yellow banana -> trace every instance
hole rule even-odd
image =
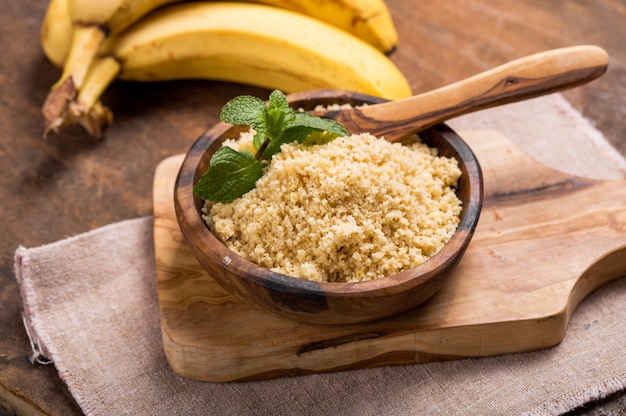
[[[51,62],[61,69],[64,65],[69,53],[70,46],[72,39],[72,32],[73,28],[68,9],[68,0],[50,0],[41,26],[40,39],[44,53]]]
[[[101,44],[108,36],[113,35],[122,31],[147,13],[165,4],[170,3],[177,0],[68,0],[68,11],[73,27],[73,34],[69,54],[64,66],[64,70],[60,80],[62,83],[67,77],[72,76],[75,88],[80,89],[84,77],[92,60],[95,56]]]
[[[44,52],[57,65],[63,62],[63,73],[48,95],[42,108],[45,123],[44,138],[52,131],[56,131],[76,116],[69,113],[70,101],[74,99],[83,82],[85,76],[102,43],[110,36],[121,32],[148,12],[165,4],[180,0],[51,0],[56,2],[50,4],[44,20],[41,35]],[[67,25],[71,25],[71,33],[69,47],[67,43]],[[58,25],[59,29],[49,30]],[[79,116],[78,122],[84,123]],[[98,108],[105,109],[98,104]]]
[[[269,88],[279,88],[288,92],[313,88],[345,88],[394,99],[410,95],[410,89],[405,78],[392,61],[369,45],[355,37],[313,18],[283,9],[259,5],[231,2],[194,2],[167,7],[155,12],[103,47],[103,54],[114,56],[121,64],[120,78],[130,80],[157,80],[187,78],[206,78],[247,83]]]
[[[392,61],[374,47],[352,35],[316,19],[280,8],[254,4],[231,2],[192,2],[168,6],[150,14],[121,34],[110,38],[102,46],[99,57],[92,65],[78,94],[74,108],[83,107],[85,112],[91,111],[105,88],[117,77],[128,80],[151,81],[191,78],[210,79],[243,83],[290,92],[322,88],[334,88],[351,90],[392,99],[400,99],[411,95],[411,89],[406,79]],[[56,121],[55,125],[62,126],[64,121]]]
[[[397,45],[398,37],[394,24],[386,4],[383,0],[304,0],[296,2],[289,0],[246,0],[250,2],[261,3],[302,13],[326,22],[350,33],[373,45],[384,53],[390,53]],[[72,41],[73,29],[72,17],[69,8],[70,0],[50,0],[41,28],[41,43],[45,54],[55,65],[62,68],[67,59]],[[61,79],[67,78],[68,74],[76,70],[77,63],[69,65]],[[122,30],[137,18],[132,16],[121,26]],[[88,63],[84,55],[74,56],[76,61]],[[173,2],[178,0],[161,0],[156,5]],[[81,78],[74,80],[75,86],[82,84]],[[94,7],[89,7],[90,13],[95,16]],[[73,10],[82,5],[73,3]],[[100,33],[95,32],[92,36],[100,37]],[[140,11],[139,16],[143,15],[146,11]],[[84,37],[83,29],[78,29]],[[83,70],[88,66],[83,65]]]
[[[100,137],[105,127],[112,122],[112,113],[99,102],[93,104],[91,109],[86,110],[75,102],[76,92],[73,82],[66,82],[62,87],[49,96],[43,110],[46,127],[44,133],[44,137],[51,132],[60,130],[63,126],[76,123],[81,124],[93,137]],[[40,37],[42,49],[47,58],[57,67],[63,68],[68,57],[73,35],[73,26],[69,11],[69,0],[50,0],[41,26]]]
[[[389,53],[397,47],[398,37],[395,26],[387,6],[384,0],[302,0],[298,1],[288,0],[247,0],[252,2],[265,4],[287,9],[302,13],[326,22],[356,36],[369,43],[384,53]]]

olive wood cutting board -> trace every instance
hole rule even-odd
[[[583,178],[556,171],[537,162],[522,152],[500,133],[493,131],[473,131],[463,135],[478,157],[484,173],[485,200],[478,227],[463,259],[440,291],[425,303],[410,311],[370,323],[331,326],[299,323],[259,310],[235,300],[204,271],[188,249],[178,227],[172,199],[174,182],[184,155],[169,157],[158,166],[154,180],[154,233],[159,305],[165,354],[174,371],[189,378],[218,382],[260,379],[372,367],[489,356],[542,349],[558,344],[564,337],[570,316],[585,297],[604,283],[626,275],[626,180],[602,181]]]

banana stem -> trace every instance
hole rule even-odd
[[[102,27],[95,25],[86,25],[74,24],[71,48],[64,67],[62,75],[58,82],[52,87],[54,89],[61,85],[67,78],[71,77],[76,90],[80,90],[89,68],[105,38],[105,33]]]
[[[112,83],[119,73],[121,68],[120,64],[114,57],[107,56],[97,58],[93,61],[85,78],[82,88],[78,91],[77,102],[91,110],[108,86]]]
[[[83,85],[76,98],[76,103],[71,106],[76,115],[76,122],[85,128],[90,135],[96,139],[101,139],[104,131],[112,122],[113,116],[110,110],[102,105],[99,99],[108,86],[110,85],[120,72],[121,66],[115,58],[108,56],[96,58],[92,63],[85,77]]]
[[[82,89],[78,91],[73,84],[73,77],[68,78],[48,96],[43,111],[45,120],[44,133],[44,138],[52,133],[56,133],[68,125],[79,124],[83,126],[91,136],[97,139],[101,138],[105,129],[112,121],[112,113],[98,101],[100,96],[116,77],[122,67],[114,57],[103,57],[94,59],[85,77]]]

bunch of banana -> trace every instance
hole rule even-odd
[[[104,119],[111,120],[111,112],[99,104],[93,109],[89,109],[85,114],[81,114],[82,109],[77,109],[73,99],[76,93],[82,86],[85,77],[103,42],[108,38],[121,32],[151,11],[165,4],[180,0],[105,0],[101,1],[85,0],[51,0],[45,15],[41,30],[42,48],[51,61],[64,68],[61,77],[53,86],[42,109],[44,117],[44,138],[50,131],[56,131],[64,125],[78,122],[90,131],[96,128],[92,135],[101,135],[98,125],[104,125]]]
[[[69,77],[72,77],[74,85],[78,88],[82,85],[82,81],[87,72],[91,62],[95,57],[103,41],[107,38],[121,32],[149,12],[165,4],[174,2],[178,0],[108,0],[104,1],[82,0],[66,0],[62,2],[58,2],[50,8],[59,20],[65,20],[64,24],[67,28],[68,20],[71,27],[71,40],[64,65],[63,72],[57,86]],[[54,20],[50,22],[44,22],[44,27],[53,28],[58,22]],[[62,33],[67,29],[58,28]]]
[[[100,96],[112,81],[118,78],[127,80],[150,81],[199,78],[237,82],[290,92],[320,88],[348,89],[391,99],[405,98],[411,94],[409,85],[402,73],[380,50],[391,50],[395,44],[395,31],[383,0],[370,0],[359,3],[354,0],[309,0],[300,2],[299,6],[319,4],[335,5],[333,16],[341,12],[345,16],[361,15],[361,19],[353,19],[352,33],[305,14],[306,8],[297,13],[286,8],[243,2],[186,2],[164,6],[147,14],[125,30],[104,38],[93,55],[85,58],[89,67],[76,83],[76,70],[66,69],[73,59],[75,42],[68,43],[68,30],[76,35],[77,27],[69,6],[78,0],[51,0],[42,28],[43,50],[53,63],[64,66],[64,74],[47,99],[43,109],[46,125],[44,134],[57,131],[68,124],[81,123],[94,137],[101,137],[103,129],[112,121],[112,113],[100,104]],[[375,17],[381,15],[383,19],[380,29],[366,22],[377,22]],[[256,2],[290,5],[290,0]],[[360,35],[373,43],[368,43],[355,35],[357,28]],[[120,3],[120,0],[100,0],[105,3]],[[376,6],[388,13],[374,13]],[[147,3],[144,1],[126,0],[127,3]],[[161,5],[165,0],[152,0]]]

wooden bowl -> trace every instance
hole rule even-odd
[[[354,283],[319,283],[277,273],[261,267],[234,253],[212,234],[201,217],[202,200],[193,194],[193,186],[207,169],[211,156],[226,138],[236,137],[245,128],[219,122],[193,144],[185,158],[176,181],[174,193],[175,210],[182,233],[192,252],[211,277],[235,297],[241,301],[295,320],[323,324],[342,324],[364,322],[386,317],[411,309],[428,299],[439,290],[466,250],[478,222],[483,196],[481,168],[472,151],[458,135],[443,123],[420,133],[420,137],[430,146],[438,148],[441,155],[459,160],[462,173],[456,193],[463,203],[459,226],[452,238],[438,253],[417,267],[384,278]],[[379,98],[350,92],[325,90],[292,94],[287,97],[293,107],[311,110],[318,104],[347,103],[354,105],[383,102]]]

